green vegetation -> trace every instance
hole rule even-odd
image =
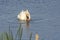
[[[30,38],[29,40],[33,39],[32,38],[32,33],[31,31]]]
[[[9,32],[4,32],[0,34],[0,40],[18,40],[22,40],[23,28],[22,29],[21,24],[18,28],[17,32],[15,36],[15,39],[14,39],[11,29],[10,31],[10,26],[9,28]],[[29,40],[33,39],[32,38],[32,32],[30,35],[30,39]],[[17,38],[18,38],[19,39],[17,39]]]

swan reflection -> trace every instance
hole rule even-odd
[[[29,22],[31,21],[22,21],[20,20],[18,21],[20,26],[21,26],[22,29],[23,27],[23,36],[21,37],[25,38],[24,37],[28,40],[30,35],[30,30],[29,29],[30,25]]]
[[[22,21],[20,20],[18,21],[20,25],[24,25],[25,27],[29,27],[30,26],[29,22],[31,21]]]

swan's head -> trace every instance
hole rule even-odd
[[[28,10],[25,11],[26,16],[26,20],[29,21],[31,20],[30,14]]]

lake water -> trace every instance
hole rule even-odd
[[[28,9],[31,15],[32,21],[30,21],[29,26],[30,27],[26,27],[26,24],[22,24],[23,29],[23,33],[22,40],[28,40],[29,37],[27,36],[31,33],[30,32],[34,33],[32,35],[32,40],[35,40],[35,36],[36,32],[37,32],[39,36],[39,40],[43,40],[41,39],[48,40],[60,40],[60,0],[0,0],[0,33],[3,32],[8,31],[10,25],[10,28],[15,36],[16,32],[16,31],[19,25],[19,23],[17,19],[17,16],[20,11],[21,13],[21,9],[22,10]]]

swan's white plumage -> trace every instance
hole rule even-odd
[[[22,10],[18,15],[17,17],[19,20],[30,20],[31,17],[30,16],[30,14],[28,10],[24,10],[26,11]],[[27,17],[28,15],[29,19],[27,19],[26,15]]]

